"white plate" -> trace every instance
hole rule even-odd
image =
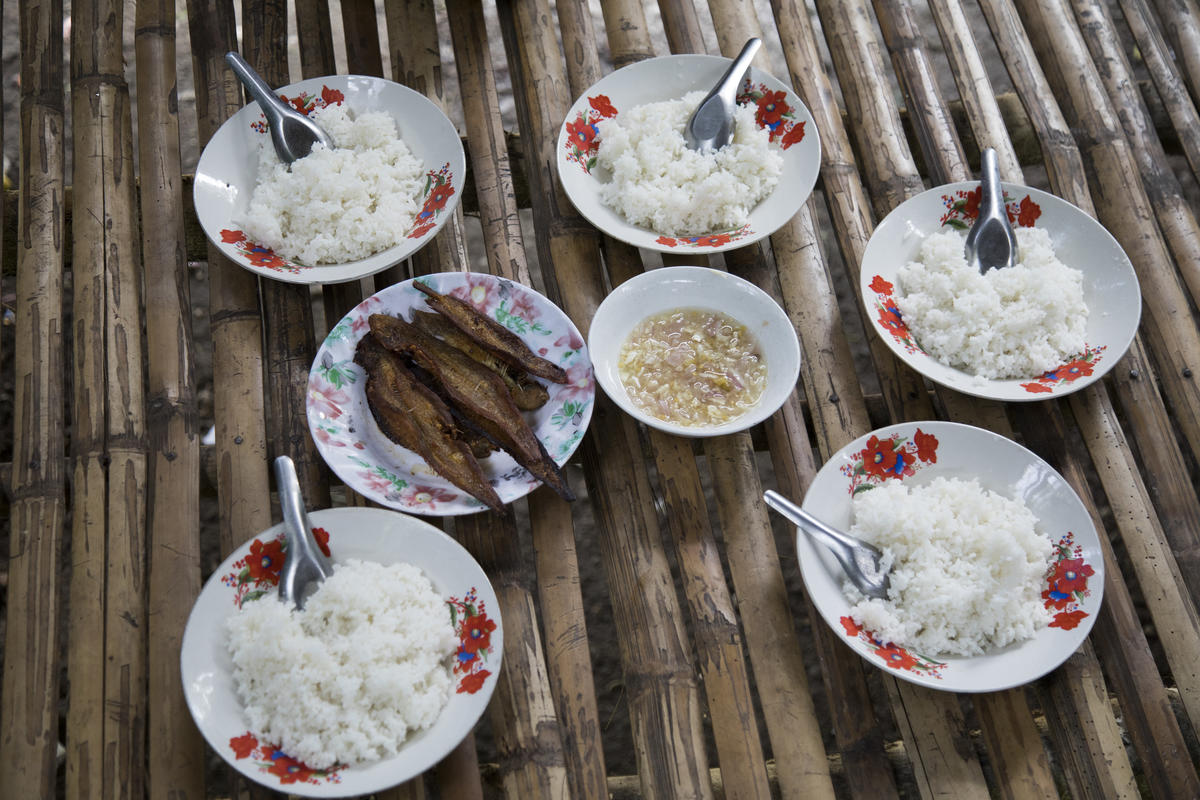
[[[483,504],[433,472],[417,454],[392,442],[379,430],[365,398],[365,373],[353,360],[358,341],[369,330],[368,317],[376,312],[411,318],[412,310],[430,310],[425,295],[408,280],[384,289],[360,303],[332,329],[316,355],[309,377],[306,408],[309,426],[322,458],[347,485],[374,502],[411,513],[440,516],[467,514],[485,510]],[[459,296],[518,335],[534,352],[567,370],[569,384],[548,383],[549,401],[535,412],[525,412],[531,427],[555,462],[562,466],[578,446],[591,418],[595,389],[592,370],[582,335],[562,310],[534,290],[488,274],[455,272],[427,275],[419,279],[441,293]],[[505,452],[496,452],[479,463],[502,501],[508,503],[529,493],[542,483]]]
[[[688,54],[646,59],[612,72],[590,88],[573,104],[559,133],[557,148],[557,169],[560,180],[573,204],[593,225],[617,239],[639,247],[671,253],[713,253],[748,245],[776,231],[796,213],[813,189],[820,166],[820,143],[815,124],[809,110],[786,84],[752,66],[738,99],[760,105],[756,117],[760,127],[771,127],[773,139],[783,147],[783,171],[776,189],[751,211],[749,224],[740,229],[695,237],[671,237],[628,223],[621,214],[600,202],[599,185],[608,178],[592,172],[597,143],[594,123],[641,104],[677,99],[694,90],[708,91],[722,77],[732,60],[715,56]]]
[[[406,562],[420,567],[446,602],[462,643],[454,662],[454,690],[434,725],[408,738],[396,756],[375,762],[314,772],[250,733],[233,680],[233,664],[228,652],[225,620],[238,611],[241,602],[274,602],[282,556],[283,526],[278,524],[240,546],[210,577],[196,601],[184,633],[180,654],[183,687],[189,710],[209,745],[238,772],[273,789],[309,797],[339,797],[369,794],[402,783],[435,765],[473,729],[495,688],[503,650],[503,630],[495,593],[482,569],[461,545],[429,524],[395,512],[380,509],[350,507],[310,512],[310,524],[328,534],[326,541],[335,564],[352,558],[387,564]]]
[[[860,282],[865,307],[871,310],[871,325],[900,359],[935,382],[967,394],[1002,401],[1031,401],[1066,395],[1099,380],[1128,349],[1140,320],[1141,296],[1136,274],[1121,246],[1099,222],[1074,205],[1049,193],[1013,184],[1002,184],[1010,217],[1016,226],[1034,226],[1048,231],[1057,257],[1066,265],[1082,271],[1084,298],[1089,310],[1085,350],[1047,373],[1009,380],[987,380],[938,362],[923,350],[903,322],[893,298],[899,267],[917,258],[922,241],[931,234],[954,228],[968,230],[978,211],[979,182],[962,182],[933,188],[902,203],[877,226],[864,253]]]
[[[803,500],[804,509],[834,527],[847,531],[852,524],[852,493],[895,478],[920,486],[936,477],[976,479],[983,488],[1023,502],[1038,520],[1038,530],[1060,546],[1043,588],[1043,597],[1055,614],[1054,620],[1030,639],[974,657],[932,657],[876,640],[869,631],[859,629],[849,615],[850,605],[842,591],[843,571],[827,550],[797,531],[797,550],[806,590],[826,623],[847,644],[869,662],[904,680],[932,688],[960,692],[996,691],[1028,683],[1055,669],[1079,647],[1092,627],[1102,599],[1104,580],[1102,550],[1090,517],[1076,493],[1053,468],[1024,447],[991,432],[961,424],[934,421],[898,424],[877,430],[845,446],[820,469]],[[1073,585],[1055,581],[1059,569],[1072,571]],[[876,452],[884,456],[878,471],[870,465]]]
[[[623,283],[605,298],[595,313],[589,332],[589,347],[597,380],[610,398],[623,410],[644,424],[679,436],[700,437],[724,435],[744,430],[764,420],[779,408],[795,388],[800,367],[800,349],[795,330],[786,314],[770,296],[749,282],[728,273],[704,267],[667,267],[647,271]],[[663,421],[642,411],[633,404],[620,378],[618,364],[620,349],[635,326],[649,316],[676,308],[699,308],[721,311],[744,325],[757,341],[768,370],[768,383],[758,403],[741,416],[718,426],[686,426]]]
[[[427,180],[422,192],[423,208],[411,227],[403,232],[397,244],[364,259],[346,263],[309,266],[291,262],[249,240],[233,221],[246,211],[257,179],[259,140],[269,135],[257,103],[251,102],[228,119],[206,145],[195,170],[194,199],[197,216],[209,240],[236,264],[270,279],[298,283],[337,283],[369,276],[400,262],[430,242],[453,212],[461,197],[465,175],[465,157],[457,131],[443,112],[425,96],[392,81],[366,76],[329,76],[301,81],[277,90],[279,95],[308,111],[322,105],[343,102],[355,112],[385,111],[395,119],[399,136],[426,168]]]

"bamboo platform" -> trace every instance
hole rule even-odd
[[[583,499],[571,505],[540,489],[508,516],[457,517],[446,526],[482,563],[497,591],[506,630],[502,673],[479,739],[470,736],[437,768],[382,798],[939,798],[1200,798],[1200,472],[1200,231],[1194,199],[1200,170],[1200,7],[1195,0],[780,0],[679,1],[605,0],[598,20],[584,1],[381,0],[342,0],[335,26],[327,0],[294,0],[301,73],[289,72],[285,0],[186,2],[196,112],[178,104],[175,3],[72,0],[67,47],[62,0],[20,0],[20,84],[20,154],[15,226],[3,226],[4,280],[15,298],[14,325],[0,327],[0,352],[15,399],[8,487],[3,681],[0,687],[0,796],[15,798],[199,798],[267,794],[217,773],[184,704],[178,673],[181,631],[203,580],[203,551],[226,553],[274,522],[268,464],[278,454],[294,459],[310,508],[362,501],[338,485],[317,454],[302,413],[308,370],[323,327],[371,292],[413,274],[464,269],[473,256],[494,273],[542,288],[584,332],[606,289],[658,263],[599,233],[574,212],[554,174],[555,138],[572,101],[610,69],[669,51],[735,53],[752,34],[771,44],[763,67],[791,84],[815,116],[824,154],[817,193],[769,242],[729,252],[712,263],[756,282],[785,305],[803,344],[802,378],[789,403],[756,431],[698,443],[643,429],[601,398],[571,472]],[[830,453],[882,423],[937,418],[968,422],[1019,440],[1054,465],[1081,495],[1106,545],[1104,605],[1089,639],[1063,666],[1028,687],[970,697],[925,690],[869,667],[824,626],[802,593],[788,535],[757,500],[765,487],[799,498]],[[1004,180],[1042,185],[1098,217],[1131,256],[1145,297],[1141,328],[1129,352],[1103,381],[1061,400],[1002,406],[931,386],[862,329],[860,301],[839,302],[837,287],[856,286],[863,250],[878,219],[923,188],[974,176],[979,146],[996,148]],[[461,211],[415,259],[370,281],[325,287],[316,304],[307,287],[261,280],[210,250],[189,255],[190,187],[180,156],[181,133],[195,130],[202,144],[245,100],[222,55],[238,47],[271,85],[337,72],[383,75],[423,92],[464,122],[478,228]],[[201,448],[189,259],[205,259],[216,444]],[[618,658],[631,769],[605,765],[611,715],[601,715],[597,667]],[[216,486],[217,541],[201,540],[203,462]],[[505,65],[514,91],[517,129],[505,131],[497,85]],[[602,618],[615,628],[615,653],[587,636]],[[1000,57],[1012,87],[994,89],[984,59]],[[607,586],[604,608],[585,604],[581,584]],[[135,58],[121,51],[132,18]],[[936,80],[951,73],[957,98]]]

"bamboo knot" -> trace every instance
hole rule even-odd
[[[1185,367],[1182,372],[1183,377],[1191,379],[1193,375],[1193,371],[1189,368]]]

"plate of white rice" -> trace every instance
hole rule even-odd
[[[812,116],[794,91],[772,76],[752,67],[739,92],[733,143],[715,152],[701,153],[687,149],[681,132],[690,114],[729,66],[730,59],[704,55],[674,55],[643,60],[613,72],[588,89],[571,107],[558,137],[556,161],[560,180],[573,204],[593,225],[617,239],[639,247],[665,252],[712,253],[748,245],[774,232],[794,215],[813,190],[820,165],[820,140]]]
[[[438,529],[416,519],[385,509],[351,507],[316,511],[308,514],[318,542],[334,563],[335,573],[310,596],[303,611],[292,611],[277,601],[278,576],[287,549],[282,524],[251,538],[226,559],[206,583],[189,618],[181,648],[182,682],[190,712],[209,745],[240,773],[271,788],[312,798],[366,795],[402,783],[435,765],[473,729],[495,688],[503,649],[503,632],[497,600],[485,573],[463,547]]]
[[[809,488],[802,506],[817,518],[877,545],[891,565],[888,598],[867,600],[845,581],[842,569],[828,551],[798,531],[797,552],[806,589],[825,622],[854,651],[895,677],[932,688],[960,692],[996,691],[1028,683],[1053,670],[1075,652],[1089,632],[1103,599],[1104,565],[1100,543],[1090,516],[1074,490],[1048,463],[1015,442],[985,430],[956,423],[932,421],[899,424],[879,429],[846,445],[821,468]]]
[[[428,243],[455,212],[465,179],[465,157],[457,130],[443,112],[424,95],[391,81],[367,76],[330,76],[305,80],[279,89],[277,94],[322,126],[334,141],[335,148],[315,147],[310,155],[286,166],[276,156],[263,115],[254,101],[234,114],[216,132],[203,151],[195,172],[194,199],[198,218],[211,243],[235,263],[270,279],[302,283],[337,283],[372,275],[403,260]]]
[[[931,380],[967,394],[1003,401],[1030,401],[1068,394],[1099,380],[1128,349],[1140,321],[1141,295],[1134,268],[1118,242],[1100,223],[1079,208],[1047,192],[1013,184],[1003,184],[1006,209],[1017,236],[1018,264],[981,275],[965,263],[964,237],[978,214],[980,191],[977,181],[937,186],[902,203],[877,226],[864,254],[859,283],[871,324],[897,356]]]

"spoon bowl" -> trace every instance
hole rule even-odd
[[[234,72],[246,87],[266,118],[275,150],[281,161],[288,164],[308,155],[316,144],[332,149],[334,145],[328,134],[310,118],[282,101],[251,66],[237,52],[226,53],[226,60]]]
[[[1010,267],[1018,262],[1018,248],[1016,236],[1007,214],[998,172],[996,154],[994,148],[985,148],[982,153],[981,197],[978,216],[966,236],[965,253],[968,264],[975,267],[982,275],[992,269]]]
[[[308,596],[317,589],[319,584],[333,574],[333,568],[328,558],[321,551],[314,537],[301,494],[294,462],[287,456],[280,456],[275,461],[275,472],[284,525],[287,536],[287,547],[279,578],[278,589],[280,600],[302,610]]]
[[[753,58],[761,45],[761,40],[755,37],[748,40],[723,76],[695,110],[685,126],[683,133],[686,144],[690,149],[705,152],[719,150],[732,142],[734,131],[734,114],[738,89]]]
[[[772,490],[764,492],[764,500],[769,506],[794,523],[814,540],[826,546],[840,563],[849,581],[864,595],[871,598],[887,599],[889,587],[888,573],[881,566],[882,553],[875,547],[830,526],[810,514],[798,505]]]

